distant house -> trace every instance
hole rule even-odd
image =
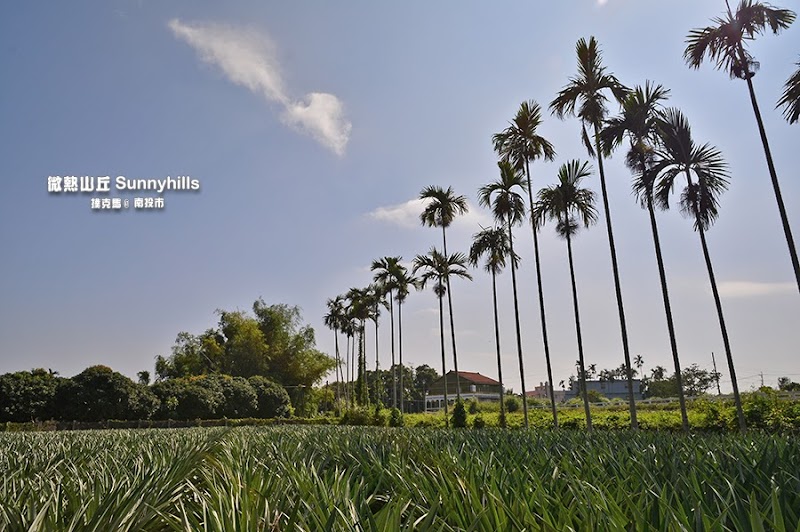
[[[460,393],[462,400],[476,399],[478,401],[498,401],[502,390],[501,383],[491,378],[475,372],[458,371],[458,380],[461,386]],[[437,411],[444,408],[444,399],[445,377],[447,382],[447,390],[448,404],[454,404],[457,396],[456,383],[456,371],[450,371],[444,376],[439,378],[431,384],[425,396],[425,403],[426,411]]]
[[[540,384],[534,388],[534,390],[525,392],[527,397],[539,399],[550,399],[549,386],[549,382],[540,382]],[[563,402],[567,400],[567,390],[554,390],[554,397],[556,402]]]
[[[628,399],[628,392],[627,379],[618,380],[586,380],[587,391],[595,390],[603,396],[609,399]],[[567,400],[578,397],[580,392],[580,382],[576,379],[570,383],[570,389],[566,391],[565,399]],[[634,394],[634,400],[642,400],[643,396],[641,391],[642,385],[640,379],[632,379],[633,390]]]

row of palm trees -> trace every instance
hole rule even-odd
[[[581,121],[581,136],[588,153],[597,160],[626,370],[632,429],[637,427],[628,339],[603,161],[627,139],[626,165],[633,174],[633,188],[640,205],[648,211],[661,284],[668,332],[680,393],[680,407],[684,430],[688,427],[678,351],[655,212],[669,207],[669,198],[679,178],[687,178],[678,203],[683,213],[691,216],[700,238],[733,385],[740,429],[746,429],[724,317],[705,234],[718,216],[719,196],[727,187],[729,174],[721,153],[709,144],[696,145],[688,122],[679,110],[662,107],[670,91],[650,82],[630,90],[605,69],[595,38],[577,42],[578,72],[549,105],[551,112],[560,118],[576,115]],[[587,228],[598,220],[594,192],[581,187],[581,181],[592,173],[588,164],[575,160],[560,166],[557,184],[540,190],[534,201],[530,164],[538,159],[553,160],[556,154],[552,144],[536,133],[542,121],[539,104],[524,101],[507,129],[491,137],[499,158],[500,179],[479,189],[479,204],[491,209],[498,226],[483,229],[475,235],[469,255],[447,253],[446,229],[458,215],[467,212],[466,199],[440,187],[426,187],[419,196],[428,202],[420,218],[424,225],[442,228],[443,254],[434,248],[426,255],[416,256],[410,276],[397,257],[380,259],[373,264],[377,284],[366,292],[387,294],[391,313],[393,292],[399,307],[412,285],[422,289],[430,282],[439,301],[442,365],[446,375],[443,298],[447,294],[454,368],[459,375],[450,280],[451,276],[471,278],[466,269],[467,260],[474,266],[486,256],[485,268],[492,276],[498,375],[502,383],[495,277],[510,261],[514,303],[517,351],[523,396],[526,390],[515,275],[519,258],[514,251],[512,228],[523,222],[527,211],[532,231],[541,325],[554,425],[558,426],[552,374],[537,233],[547,220],[556,222],[556,232],[567,241],[581,380],[588,429],[592,425],[585,385],[585,372],[579,310],[571,243],[581,224]],[[707,56],[735,77],[747,81],[795,273],[800,290],[800,268],[752,84],[756,63],[746,50],[745,42],[770,29],[774,34],[788,27],[795,18],[794,12],[747,0],[742,1],[734,15],[728,6],[727,18],[714,19],[715,25],[690,32],[684,59],[697,68]],[[786,90],[779,103],[791,124],[800,116],[800,70],[786,83]],[[621,115],[609,118],[607,105],[612,98],[621,105]],[[364,307],[348,293],[351,309]],[[363,353],[363,322],[361,318],[359,353]],[[347,327],[336,321],[333,329],[347,333]],[[378,302],[371,313],[377,329]],[[392,314],[392,352],[394,364],[394,320]],[[522,413],[528,425],[527,403]],[[456,382],[457,397],[460,401],[460,385]],[[400,325],[401,361],[402,365],[402,329]]]

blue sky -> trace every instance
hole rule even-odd
[[[322,324],[326,299],[368,283],[372,259],[400,254],[406,261],[440,243],[440,232],[419,225],[416,197],[425,185],[449,186],[468,197],[473,210],[453,225],[448,247],[467,252],[472,234],[492,221],[477,205],[477,188],[498,177],[490,136],[504,128],[523,100],[534,99],[545,107],[576,70],[575,41],[594,35],[601,44],[605,66],[629,86],[652,80],[671,89],[670,104],[681,108],[690,120],[696,141],[716,144],[730,165],[731,187],[721,200],[721,218],[708,234],[742,388],[788,375],[800,381],[800,303],[746,87],[706,63],[698,72],[685,67],[682,56],[686,34],[723,12],[724,1],[637,1],[376,3],[372,2],[156,2],[119,1],[7,4],[0,19],[0,174],[3,190],[0,200],[0,373],[46,366],[69,376],[100,362],[128,375],[152,369],[155,355],[168,355],[178,331],[199,332],[216,324],[215,308],[248,310],[256,298],[298,305],[317,332],[318,347],[333,354],[333,336]],[[606,165],[632,355],[642,354],[647,368],[672,365],[647,217],[631,197],[629,173],[619,152]],[[723,348],[698,237],[675,209],[658,214],[682,363],[710,367],[712,350],[726,379]],[[795,237],[800,238],[800,183],[796,178],[800,126],[787,124],[773,107],[800,54],[800,23],[780,35],[761,37],[750,50],[762,64],[755,83]],[[575,255],[587,362],[602,368],[621,364],[622,354],[605,231],[602,223],[577,237]],[[49,175],[114,176],[142,179],[187,175],[201,181],[200,192],[167,191],[164,211],[92,212],[88,195],[47,194]],[[489,277],[473,270],[475,281],[452,283],[460,368],[496,376]],[[542,238],[543,275],[556,383],[570,375],[577,355],[564,243],[545,227]],[[518,228],[520,310],[528,387],[545,380],[529,230]],[[407,363],[439,366],[436,301],[431,291],[411,294],[404,318]],[[557,161],[532,165],[535,190],[553,183],[560,163],[586,157],[576,119],[559,120],[547,114],[539,132],[556,145]],[[500,277],[504,372],[508,386],[518,389],[509,274]],[[381,338],[382,365],[388,365],[389,338]],[[596,174],[586,184],[600,191]],[[133,200],[135,192],[111,194]]]

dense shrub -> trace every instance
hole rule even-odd
[[[400,427],[404,426],[404,419],[403,415],[400,410],[396,408],[392,408],[390,411],[389,422],[389,426],[394,427]]]
[[[467,428],[467,412],[465,407],[463,401],[457,401],[453,411],[452,424],[454,428]]]
[[[254,389],[257,396],[257,412],[259,417],[269,418],[278,417],[288,417],[292,414],[289,395],[282,386],[262,376],[254,376],[247,379]]]
[[[520,400],[514,396],[510,396],[505,398],[505,405],[507,413],[511,413],[519,411],[521,406]]]

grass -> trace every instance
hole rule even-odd
[[[800,463],[800,444],[795,437],[758,433],[687,435],[659,432],[599,431],[589,436],[581,431],[396,429],[368,427],[285,426],[275,427],[208,428],[1,434],[0,530],[578,530],[601,529],[670,530],[797,530],[800,525],[800,483],[795,465]]]

